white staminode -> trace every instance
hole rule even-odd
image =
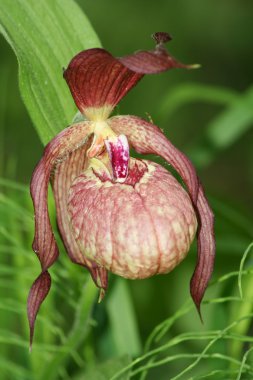
[[[125,135],[121,135],[115,136],[105,139],[105,144],[111,163],[113,172],[113,176],[115,181],[120,183],[124,183],[126,179],[128,174],[129,154],[129,146],[128,141]]]

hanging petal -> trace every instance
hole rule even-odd
[[[74,151],[64,160],[58,163],[54,171],[53,186],[57,215],[57,221],[63,242],[70,258],[73,262],[85,267],[89,270],[92,277],[97,287],[101,288],[100,301],[103,296],[107,288],[108,280],[107,272],[104,268],[100,267],[94,262],[86,258],[79,248],[73,235],[69,220],[69,214],[67,208],[67,201],[70,187],[74,179],[82,173],[86,168],[86,153],[90,145],[90,138],[86,143]]]
[[[64,130],[53,139],[46,147],[42,158],[33,172],[30,189],[33,202],[35,215],[35,234],[33,244],[33,249],[39,259],[42,269],[42,273],[37,282],[35,282],[31,290],[32,294],[39,288],[40,284],[44,284],[45,278],[48,278],[49,274],[42,275],[54,262],[57,258],[59,253],[55,238],[52,229],[49,217],[47,200],[48,194],[48,185],[52,171],[57,161],[62,159],[77,147],[83,145],[87,139],[87,136],[90,132],[90,122],[83,122],[74,125]],[[34,308],[33,307],[34,313],[33,321],[35,321],[36,315],[40,305],[45,297],[40,297],[38,303],[38,307]],[[32,342],[33,330],[33,324],[30,333]]]
[[[199,188],[199,193],[197,203],[197,209],[200,216],[200,222],[198,233],[198,257],[197,264],[194,271],[190,284],[190,289],[192,297],[201,317],[200,308],[201,302],[206,289],[210,278],[212,274],[214,265],[215,257],[215,250],[214,225],[214,216],[210,207],[205,197],[203,189],[201,184]]]
[[[198,217],[198,258],[195,270],[191,282],[191,294],[200,315],[200,305],[213,270],[215,254],[214,225],[214,217],[203,191],[202,187],[199,183],[197,175],[194,167],[190,161],[185,155],[172,145],[170,141],[166,138],[159,128],[135,116],[118,116],[110,119],[108,122],[116,134],[125,134],[129,142],[138,153],[145,154],[155,154],[162,157],[175,168],[182,178],[187,187]]]
[[[77,147],[84,144],[90,131],[90,122],[82,122],[74,125],[64,130],[59,134],[46,146],[43,156],[33,173],[30,190],[34,205],[35,219],[35,235],[33,243],[33,248],[39,259],[41,264],[42,270],[46,270],[56,259],[58,255],[58,251],[55,239],[53,234],[48,212],[47,200],[48,192],[48,186],[51,173],[57,161],[61,160]]]
[[[39,310],[40,306],[46,297],[50,289],[51,283],[51,278],[48,272],[46,271],[40,274],[33,284],[30,290],[27,303],[27,311],[30,330],[30,352],[31,350],[34,331],[34,327],[37,314]]]
[[[91,120],[106,120],[115,106],[137,83],[145,74],[157,73],[178,67],[185,68],[191,68],[196,67],[183,65],[170,55],[164,46],[165,42],[169,41],[168,34],[160,32],[153,35],[157,43],[156,48],[150,51],[140,51],[124,57],[116,58],[104,49],[96,48],[83,51],[76,55],[71,61],[68,67],[64,72],[64,76],[70,89],[75,102],[80,111],[86,115]]]

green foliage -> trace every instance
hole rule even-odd
[[[207,323],[214,328],[201,327],[200,331],[195,329],[176,333],[184,318],[192,319],[195,313],[194,306],[189,299],[170,317],[155,327],[147,340],[143,351],[136,356],[133,351],[127,356],[118,355],[125,348],[122,339],[125,335],[126,342],[125,349],[129,350],[127,340],[131,338],[133,342],[138,342],[138,332],[132,305],[128,293],[126,282],[122,280],[116,282],[106,301],[109,319],[108,333],[111,340],[118,339],[114,356],[97,366],[92,347],[102,348],[103,341],[95,342],[94,332],[99,328],[93,319],[92,306],[97,292],[92,282],[86,278],[86,286],[81,286],[84,275],[81,271],[73,271],[72,265],[66,258],[62,258],[53,274],[53,294],[47,302],[38,318],[38,329],[32,355],[28,353],[28,328],[26,320],[25,300],[28,287],[33,279],[36,265],[30,252],[30,241],[33,231],[33,221],[28,190],[25,186],[1,179],[0,183],[3,189],[9,189],[10,197],[2,193],[0,197],[0,209],[2,217],[0,228],[0,252],[8,252],[9,256],[2,256],[0,289],[2,296],[0,304],[1,314],[1,325],[5,327],[11,318],[18,328],[11,332],[4,329],[0,329],[2,375],[14,379],[68,379],[68,368],[72,368],[71,377],[75,379],[110,380],[135,378],[141,375],[142,380],[152,378],[154,369],[165,367],[171,374],[171,379],[184,379],[186,374],[193,380],[204,378],[216,379],[233,378],[242,379],[253,376],[251,357],[253,338],[247,334],[253,315],[253,306],[252,285],[253,271],[250,254],[253,246],[253,241],[248,247],[242,257],[239,271],[229,273],[212,282],[210,290],[214,289],[214,296],[205,301],[204,308],[209,310],[208,314],[215,316],[220,315],[219,329],[215,329],[215,322]],[[235,284],[238,278],[239,288],[233,287],[229,295],[223,294],[227,284]],[[20,353],[12,366],[12,359],[8,358],[8,347],[12,347],[12,352]],[[67,314],[72,318],[70,323],[65,320]],[[114,321],[118,304],[118,321]],[[135,350],[140,350],[139,343],[135,343]],[[120,332],[119,321],[124,332]],[[227,309],[232,310],[227,317]]]
[[[98,380],[107,380],[113,377],[113,375],[123,368],[127,366],[130,362],[131,360],[129,356],[123,356],[116,360],[114,359],[109,360],[97,366],[97,367],[87,371],[85,375],[87,379]],[[127,369],[121,377],[121,380],[129,380],[130,378],[129,376],[130,372]],[[76,379],[76,380],[80,379],[80,380],[84,378],[81,375],[81,377]]]
[[[75,3],[71,0],[40,1],[34,0],[17,0],[14,7],[13,0],[3,0],[0,9],[0,30],[13,49],[17,57],[19,65],[19,82],[21,95],[41,139],[45,143],[52,139],[55,135],[70,123],[74,115],[75,107],[68,89],[62,77],[62,71],[77,52],[92,47],[99,47],[100,43],[88,20]]]
[[[172,327],[182,316],[190,314],[193,305],[188,301],[171,317],[166,320],[156,327],[149,337],[147,341],[145,352],[142,356],[138,357],[128,365],[113,376],[110,380],[120,379],[122,374],[132,368],[130,378],[138,374],[142,374],[142,379],[145,379],[148,371],[154,368],[162,366],[175,361],[181,361],[188,364],[182,364],[185,368],[175,375],[170,377],[171,380],[182,379],[185,374],[191,375],[191,379],[211,378],[216,379],[218,374],[223,380],[228,376],[233,376],[237,375],[236,379],[241,379],[242,373],[250,378],[253,376],[253,370],[251,364],[246,363],[248,357],[253,347],[249,348],[243,355],[243,350],[244,344],[253,344],[253,338],[244,333],[248,331],[248,323],[246,329],[244,322],[252,320],[253,315],[252,311],[253,299],[251,294],[247,294],[246,298],[241,298],[237,296],[229,297],[221,297],[215,298],[205,301],[205,305],[212,304],[231,304],[236,307],[237,311],[233,321],[220,330],[211,330],[188,332],[172,337],[169,333]],[[231,277],[240,277],[251,275],[247,278],[252,281],[252,269],[244,271],[243,264],[253,245],[253,241],[246,250],[241,261],[240,270],[237,272],[228,274],[213,282],[211,286],[216,286],[230,280]],[[202,351],[195,353],[184,352],[184,348],[189,341],[199,341],[205,341]],[[232,356],[229,348],[226,344],[226,341],[231,341],[230,344],[237,343],[240,347],[240,351],[237,356]],[[208,371],[194,375],[194,371],[198,365],[203,372],[201,361],[207,360],[208,360]],[[225,354],[215,351],[218,342],[222,343],[228,354]],[[237,328],[244,324],[244,328],[238,333]],[[250,305],[245,314],[245,303]],[[178,346],[181,346],[180,353],[175,354],[178,350]],[[241,361],[236,358],[241,356]],[[220,365],[221,369],[215,370]],[[241,292],[241,285],[238,290]],[[231,366],[230,370],[226,369]],[[244,309],[244,313],[240,312]],[[164,339],[166,343],[162,343]]]
[[[253,95],[253,89],[251,86],[245,93],[241,94],[229,89],[207,85],[185,84],[172,89],[165,97],[160,112],[163,119],[170,117],[179,110],[186,105],[194,103],[204,103],[221,105],[225,107],[220,113],[209,122],[201,136],[198,140],[196,145],[190,148],[189,154],[196,165],[200,167],[207,166],[217,157],[217,153],[221,150],[227,149],[252,127],[253,121],[253,111],[252,107]]]
[[[38,317],[40,323],[32,356],[28,354],[27,328],[25,307],[26,291],[33,278],[36,264],[31,254],[30,243],[33,230],[32,212],[27,187],[1,179],[0,183],[3,189],[8,189],[9,197],[2,193],[0,199],[0,206],[2,218],[0,232],[0,250],[10,254],[10,258],[2,256],[1,275],[1,288],[8,289],[0,303],[2,325],[5,326],[10,314],[15,318],[17,326],[23,326],[15,332],[0,330],[0,339],[3,348],[11,345],[13,351],[22,351],[21,360],[16,360],[14,367],[11,360],[7,360],[8,354],[3,354],[2,371],[13,378],[36,379],[44,379],[67,378],[66,369],[69,363],[75,363],[81,368],[85,369],[83,347],[92,345],[89,336],[94,328],[90,313],[90,308],[93,302],[95,288],[90,281],[85,287],[81,286],[83,273],[71,271],[70,264],[62,260],[54,275],[54,301],[49,304],[43,314]],[[165,366],[171,373],[175,372],[174,362],[179,363],[183,371],[176,373],[173,378],[183,378],[184,374],[199,370],[191,379],[210,378],[225,378],[229,376],[252,376],[250,363],[250,348],[244,352],[245,345],[253,343],[252,338],[247,333],[252,316],[253,299],[251,293],[253,271],[249,256],[253,243],[251,243],[242,258],[239,272],[232,272],[213,282],[212,287],[218,287],[216,294],[222,295],[206,301],[205,305],[214,307],[210,314],[217,315],[229,305],[234,306],[234,314],[230,315],[232,322],[223,317],[223,328],[218,330],[203,329],[199,331],[194,330],[177,334],[173,328],[184,317],[191,319],[193,306],[189,300],[170,317],[155,328],[148,339],[143,353],[132,361],[128,358],[117,358],[117,349],[114,353],[115,358],[93,368],[91,364],[87,369],[87,379],[126,379],[142,374],[142,379],[146,378],[151,370]],[[136,325],[129,297],[126,292],[126,283],[121,280],[111,293],[107,301],[109,314],[115,315],[117,305],[124,308],[119,310],[119,320],[112,320],[108,327],[112,339],[118,336],[120,343],[122,338],[117,322],[124,326],[124,333],[133,334],[133,342],[137,339]],[[243,298],[233,293],[228,296],[222,296],[224,284],[238,277],[240,293],[244,282]],[[63,321],[67,308],[59,309],[56,305],[59,298],[69,305],[74,322],[66,328]],[[66,288],[66,281],[75,290],[74,281],[80,288],[74,292]],[[247,224],[238,223],[242,230],[247,230]],[[232,346],[236,343],[236,353],[231,355]],[[83,376],[75,370],[77,380]],[[217,347],[217,343],[221,343],[223,348]],[[167,366],[173,365],[173,372]],[[133,323],[133,331],[128,323]],[[78,294],[81,288],[81,293],[78,301]],[[11,278],[10,284],[5,280]],[[48,366],[43,366],[45,360]],[[8,265],[4,264],[7,259]],[[227,342],[231,342],[228,347]]]

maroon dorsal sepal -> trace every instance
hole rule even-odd
[[[144,74],[154,74],[174,68],[193,68],[193,65],[184,65],[171,56],[163,44],[172,38],[165,32],[159,32],[152,35],[157,43],[155,49],[148,51],[140,51],[124,57],[116,58],[111,55],[108,51],[100,48],[95,48],[83,51],[78,54],[72,59],[64,73],[64,77],[67,82],[75,102],[80,111],[90,119],[95,120],[104,120],[108,118],[113,109],[119,102],[138,82],[142,78]]]

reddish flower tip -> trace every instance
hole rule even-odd
[[[100,291],[99,296],[98,303],[101,303],[105,295],[105,289],[101,288]]]
[[[51,278],[48,272],[46,271],[40,274],[33,284],[30,290],[27,303],[27,311],[30,330],[30,351],[31,353],[34,331],[34,327],[36,318],[40,307],[42,303],[46,297],[50,289],[51,285]]]
[[[173,39],[172,38],[169,33],[165,32],[157,32],[153,34],[152,35],[151,37],[155,40],[157,44],[163,44],[168,42]]]

